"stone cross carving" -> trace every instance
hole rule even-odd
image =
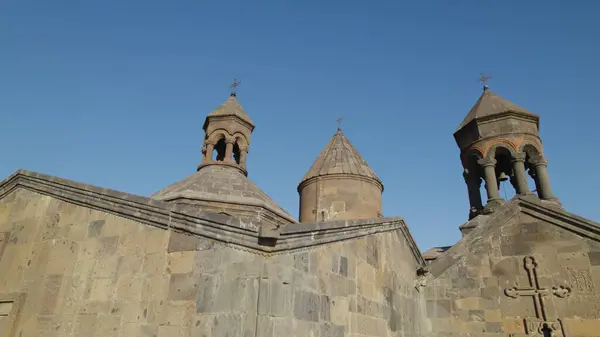
[[[521,296],[527,296],[532,297],[534,304],[534,310],[536,314],[536,319],[524,319],[526,334],[539,334],[543,336],[552,336],[553,333],[558,332],[562,333],[562,336],[566,336],[561,319],[549,320],[546,312],[546,308],[544,302],[544,298],[549,295],[553,295],[559,298],[564,298],[569,296],[571,292],[571,288],[560,285],[551,287],[551,289],[540,286],[536,268],[537,264],[533,256],[528,256],[524,258],[524,268],[528,274],[529,287],[520,287],[515,284],[515,287],[505,289],[505,295],[512,298],[517,298]]]

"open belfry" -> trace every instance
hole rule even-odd
[[[465,223],[458,227],[463,236],[457,243],[420,252],[403,218],[382,215],[383,183],[339,127],[312,165],[300,181],[298,221],[248,178],[247,162],[251,159],[251,136],[256,126],[241,105],[235,92],[206,118],[197,171],[146,198],[25,170],[19,170],[0,183],[0,337],[98,336],[191,337],[277,337],[284,336],[335,337],[557,336],[568,337],[600,336],[600,224],[567,212],[554,194],[539,129],[541,117],[502,98],[485,85],[482,94],[454,133],[464,171]],[[503,199],[498,188],[506,180],[517,192],[511,200]],[[483,184],[487,198],[480,197]]]

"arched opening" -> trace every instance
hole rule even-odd
[[[233,148],[233,158],[235,163],[239,165],[240,163],[241,158],[241,154],[240,147],[237,140],[235,141]]]
[[[499,192],[500,196],[507,200],[511,199],[516,193],[516,179],[513,168],[511,152],[507,149],[503,147],[497,147],[495,150],[494,158],[496,161],[496,165],[495,169]]]
[[[487,193],[485,189],[485,184],[483,184],[483,171],[478,162],[481,157],[478,153],[473,153],[468,155],[465,161],[465,170],[466,176],[465,176],[469,198],[469,209],[470,217],[476,216],[483,207],[483,205],[487,200]]]
[[[225,158],[226,148],[226,144],[225,139],[224,137],[219,139],[219,141],[215,144],[213,154],[213,161],[223,161]]]
[[[533,192],[539,195],[538,187],[535,178],[535,168],[530,164],[530,160],[539,156],[541,154],[536,147],[532,145],[528,144],[523,147],[522,151],[526,154],[525,161],[525,168],[527,173],[527,177],[528,189]]]

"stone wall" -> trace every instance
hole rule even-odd
[[[340,337],[347,336],[357,337],[376,336],[412,336],[418,334],[422,327],[425,315],[421,295],[415,287],[417,265],[402,234],[395,231],[319,247],[310,250],[274,256],[267,263],[259,291],[259,322],[260,336],[270,337],[287,336]]]
[[[521,212],[508,209],[505,213],[476,228],[439,260],[430,265],[433,275],[426,289],[427,301],[427,311],[433,336],[543,336],[538,334],[539,323],[545,320],[553,331],[551,336],[598,336],[600,329],[600,243],[594,240],[564,229],[548,221],[547,215]],[[544,288],[538,291],[546,294],[541,303],[532,296],[537,288]]]
[[[70,336],[148,336],[166,337],[193,336],[255,336],[258,272],[262,264],[262,256],[227,247],[214,241],[160,229],[23,190],[17,190],[0,201],[0,318],[0,335],[9,337]]]
[[[299,216],[300,222],[308,222],[353,219],[373,219],[382,215],[382,196],[381,185],[375,184],[375,180],[351,176],[336,175],[331,177],[323,177],[313,178],[305,183],[301,184],[300,195],[300,207]]]
[[[89,336],[219,337],[226,336],[261,337],[298,336],[327,337],[405,336],[418,333],[426,322],[422,294],[415,288],[416,272],[420,264],[414,253],[414,242],[407,240],[404,230],[383,230],[376,226],[357,237],[343,238],[346,232],[358,235],[357,229],[337,223],[315,225],[315,238],[303,233],[287,232],[282,234],[282,245],[296,245],[293,237],[298,237],[304,248],[289,250],[275,246],[276,253],[263,252],[217,241],[175,231],[170,226],[159,228],[22,189],[17,189],[0,200],[0,327],[0,335],[12,337]],[[341,241],[320,245],[315,243],[322,239],[336,237]],[[390,219],[382,228],[400,226],[400,220]],[[366,221],[361,227],[374,226]],[[221,235],[211,229],[215,238]]]

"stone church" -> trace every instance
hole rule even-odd
[[[285,336],[330,337],[556,336],[571,337],[600,336],[600,224],[567,212],[552,191],[539,130],[539,117],[490,91],[486,88],[453,135],[460,149],[469,206],[468,221],[459,227],[463,239],[451,246],[434,248],[423,254],[418,249],[403,218],[382,216],[383,183],[339,128],[299,183],[299,217],[297,221],[248,178],[247,165],[254,123],[233,94],[205,118],[202,158],[196,172],[146,198],[21,169],[0,183],[0,337],[108,337],[276,337]],[[517,194],[510,200],[503,200],[498,191],[499,182],[509,180]],[[479,188],[483,181],[488,198],[483,203]],[[528,185],[528,174],[535,182],[534,193]]]

